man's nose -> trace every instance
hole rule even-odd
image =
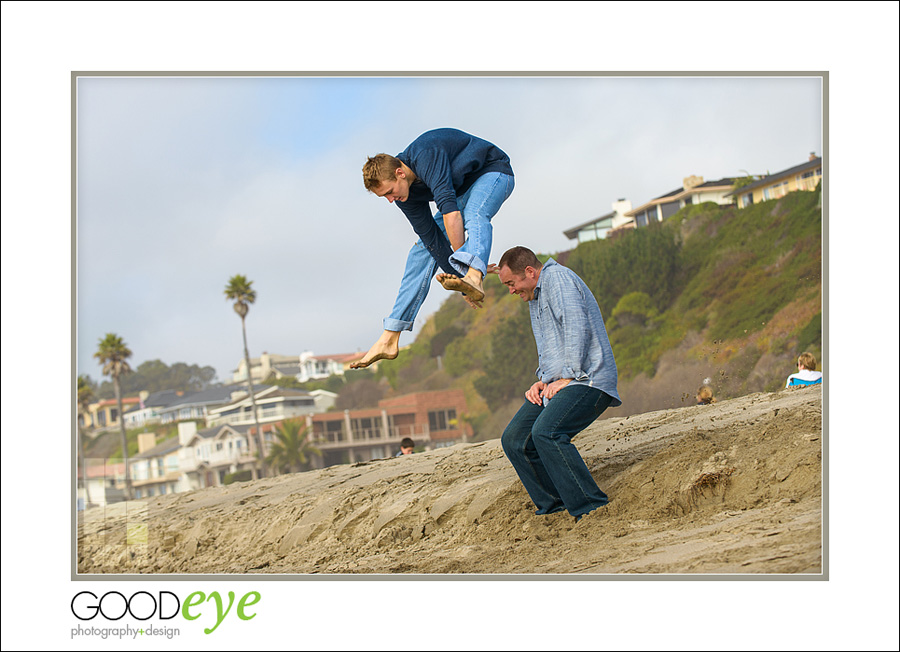
[[[394,203],[395,199],[393,196],[388,196],[386,197],[389,202],[390,203]]]

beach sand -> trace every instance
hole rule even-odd
[[[599,420],[573,440],[601,488],[610,496],[611,503],[577,521],[566,512],[539,517],[496,439],[383,460],[346,465],[86,510],[78,523],[77,566],[78,574],[135,574],[420,575],[709,574],[720,575],[823,574],[822,388],[816,387],[750,395],[705,406],[690,406],[621,418],[614,416]]]

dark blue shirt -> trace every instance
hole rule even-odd
[[[449,263],[449,258],[453,251],[447,238],[439,228],[431,212],[429,202],[434,201],[442,215],[459,210],[456,198],[465,193],[478,178],[487,172],[500,172],[513,176],[509,157],[501,150],[490,142],[456,129],[440,128],[423,133],[404,150],[396,156],[414,172],[416,179],[411,185],[407,202],[395,202],[407,218],[424,245],[446,273],[459,274]]]

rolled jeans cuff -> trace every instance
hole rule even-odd
[[[413,324],[413,321],[405,321],[388,317],[389,318],[384,318],[383,323],[384,330],[398,332],[406,330],[411,332]]]
[[[463,277],[467,273],[468,268],[472,267],[479,271],[483,277],[486,273],[486,263],[477,256],[468,252],[462,251],[457,251],[452,254],[449,259],[451,264]]]

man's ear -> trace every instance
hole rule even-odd
[[[396,178],[400,178],[402,179],[406,177],[405,171],[404,171],[402,167],[398,167],[395,172],[395,176]]]

